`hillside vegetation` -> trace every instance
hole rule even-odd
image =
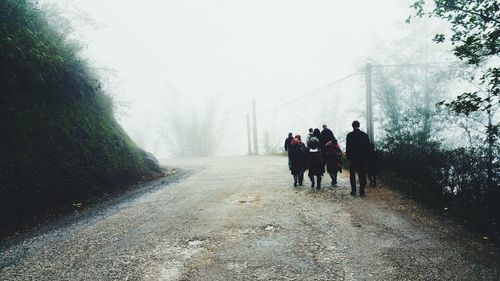
[[[0,229],[51,211],[65,208],[90,196],[97,196],[113,190],[126,188],[131,184],[160,171],[158,166],[146,159],[147,154],[134,144],[115,120],[111,98],[103,93],[99,79],[78,55],[79,47],[51,26],[44,14],[32,0],[0,0],[0,104],[2,108],[0,114]]]

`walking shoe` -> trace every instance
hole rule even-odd
[[[356,196],[356,192],[353,191],[349,193],[351,194],[349,195]]]
[[[297,183],[296,182],[292,185],[295,187],[297,187]]]
[[[364,191],[363,193],[360,193],[359,195],[360,197],[364,197],[365,195]]]

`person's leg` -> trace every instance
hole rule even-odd
[[[349,166],[350,175],[351,193],[353,195],[357,194],[356,193],[356,169],[355,165],[351,164]]]
[[[337,185],[337,177],[338,173],[335,169],[333,172],[333,179],[334,185]]]
[[[310,174],[309,173],[309,177],[311,182],[311,188],[314,188],[315,184],[314,176]]]
[[[330,185],[334,186],[335,182],[335,177],[334,172],[330,172],[327,174],[329,174],[332,181],[332,184]]]
[[[303,186],[304,172],[305,171],[301,170],[298,175],[298,178],[299,186]]]
[[[294,187],[298,186],[297,185],[298,175],[294,174],[293,176],[294,180]]]
[[[317,177],[317,190],[320,190],[321,188],[321,183],[322,177],[323,176],[319,175]]]
[[[377,179],[376,181],[377,175],[375,174],[373,174],[373,186],[376,187],[377,183],[376,184]]]
[[[358,174],[360,183],[360,192],[359,190],[360,195],[364,195],[365,194],[366,180],[366,167],[365,169],[364,165],[361,165],[356,169],[358,170]]]

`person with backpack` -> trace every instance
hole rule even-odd
[[[332,140],[334,141],[330,141],[325,144],[324,154],[326,163],[327,171],[330,176],[332,180],[332,187],[337,186],[337,173],[342,171],[342,152],[338,143],[336,139]]]
[[[306,161],[307,155],[307,150],[306,146],[302,143],[300,135],[296,135],[292,140],[289,146],[288,151],[290,162],[290,169],[293,176],[294,182],[294,187],[303,186],[303,181],[304,173],[306,169],[307,159]]]
[[[321,183],[322,177],[325,171],[325,167],[321,151],[319,149],[319,139],[313,135],[310,140],[308,145],[310,149],[307,154],[307,161],[308,175],[311,181],[311,188],[315,187],[315,176],[317,179],[316,186],[317,190],[321,190]]]

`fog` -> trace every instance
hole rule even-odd
[[[410,1],[392,0],[368,1],[329,1],[267,0],[241,1],[227,0],[211,1],[201,0],[175,1],[87,0],[75,1],[43,0],[42,4],[57,10],[72,22],[72,36],[85,44],[82,54],[101,74],[105,89],[115,98],[117,119],[136,143],[160,157],[176,157],[184,146],[211,146],[209,154],[224,155],[247,154],[246,114],[252,114],[252,100],[256,99],[259,151],[279,151],[288,132],[305,135],[309,127],[317,128],[326,123],[342,143],[352,121],[358,118],[365,129],[365,86],[364,67],[367,62],[397,63],[393,53],[397,52],[404,63],[422,63],[422,53],[409,54],[412,45],[433,49],[433,28],[409,40],[408,35],[415,32],[415,26],[403,23],[410,14]],[[183,132],[183,128],[197,124],[196,132]],[[434,61],[450,60],[451,55],[431,58]],[[375,127],[379,130],[383,120],[376,119]],[[402,40],[408,40],[407,48],[397,44]],[[434,23],[426,22],[419,26],[433,26]]]

